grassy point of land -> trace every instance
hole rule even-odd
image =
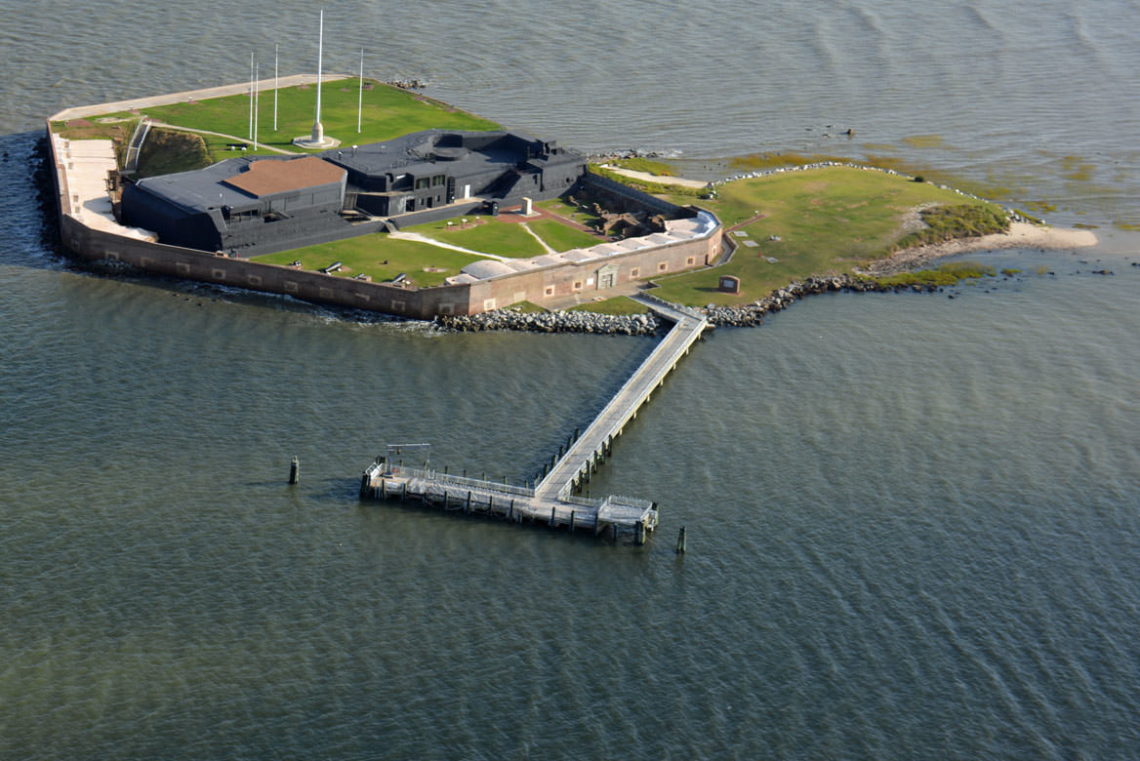
[[[619,159],[607,162],[611,165],[630,170],[642,172],[658,176],[666,176],[664,177],[676,176],[676,169],[670,164],[663,161],[639,157],[633,157],[629,158]]]
[[[963,219],[1001,214],[999,208],[926,183],[913,182],[895,175],[846,167],[829,167],[736,181],[719,186],[719,198],[697,202],[717,215],[728,229],[740,224],[739,235],[730,232],[738,248],[728,264],[656,280],[662,286],[653,293],[668,300],[696,306],[742,304],[759,299],[790,282],[815,274],[850,273],[861,263],[888,255],[908,234],[903,224],[917,206],[978,208],[978,212],[961,211]],[[741,294],[735,295],[719,292],[717,285],[720,275],[735,275],[741,278]],[[942,230],[939,235],[954,234],[956,230]]]
[[[894,275],[874,278],[876,282],[886,286],[931,285],[938,286],[952,286],[963,280],[976,280],[986,277],[996,277],[996,269],[991,266],[969,261],[944,263],[936,268],[911,272],[899,273]],[[1014,269],[1002,270],[1002,275],[1011,276],[1021,271]]]

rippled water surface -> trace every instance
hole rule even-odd
[[[19,1],[4,6],[0,128],[0,522],[0,758],[158,758],[1137,759],[1140,746],[1140,453],[1140,246],[1114,222],[1137,222],[1137,3],[1117,0],[1021,6],[995,0],[922,5],[892,2],[665,5],[628,0],[604,3],[336,4],[326,12],[332,66],[351,70],[361,43],[375,53],[377,75],[429,78],[432,93],[505,122],[588,149],[654,147],[706,158],[773,148],[895,154],[1059,203],[1058,219],[1098,225],[1102,246],[1079,252],[1016,251],[975,257],[1022,274],[945,294],[813,297],[753,330],[718,330],[697,347],[618,443],[591,490],[648,497],[661,503],[661,531],[644,549],[354,500],[358,473],[387,441],[431,441],[433,462],[513,478],[529,477],[572,428],[584,424],[653,345],[649,338],[513,335],[440,336],[416,325],[359,321],[278,299],[162,281],[102,278],[74,268],[42,241],[30,161],[42,117],[66,105],[242,80],[251,46],[281,41],[290,72],[309,64],[312,11],[298,2],[203,7]],[[687,526],[689,554],[678,560],[671,547],[679,527]],[[302,458],[302,484],[285,486],[290,456]],[[853,142],[823,136],[829,125],[857,128]],[[1065,177],[1090,163],[1092,179]]]

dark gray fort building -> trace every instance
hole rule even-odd
[[[249,256],[340,239],[395,226],[433,221],[466,214],[485,204],[515,205],[527,198],[542,200],[560,196],[573,189],[585,171],[585,158],[579,153],[514,132],[463,132],[428,130],[381,143],[335,149],[306,157],[266,156],[227,159],[204,169],[144,179],[124,187],[121,209],[123,223],[155,232],[163,244]]]

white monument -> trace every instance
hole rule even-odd
[[[292,143],[299,147],[311,149],[328,149],[340,145],[340,140],[326,136],[321,121],[321,103],[323,56],[323,8],[320,13],[317,75],[316,86],[317,91],[316,102],[316,112],[315,119],[311,134],[294,138]]]

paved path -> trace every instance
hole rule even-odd
[[[251,143],[250,139],[218,132],[191,128],[160,122],[151,121],[152,126],[160,127],[187,132],[210,135],[221,137],[245,144]],[[262,148],[282,154],[289,155],[306,155],[301,153],[275,147],[261,142],[258,142],[253,144],[255,149]]]
[[[248,93],[250,83],[245,82],[223,86],[145,97],[141,98],[69,108],[48,117],[52,121],[63,121],[170,104]],[[278,78],[278,87],[282,88],[306,84],[315,84],[316,74],[301,74]],[[349,75],[325,73],[321,80],[326,83],[348,78]],[[270,78],[258,82],[257,86],[260,91],[272,91],[274,80]]]
[[[556,254],[558,252],[550,246],[535,232],[524,222],[520,226],[537,241],[543,249],[546,254]]]
[[[662,175],[654,175],[649,173],[603,164],[602,167],[621,175],[643,181],[667,185],[672,185],[689,188],[702,189],[708,186],[709,182]]]

